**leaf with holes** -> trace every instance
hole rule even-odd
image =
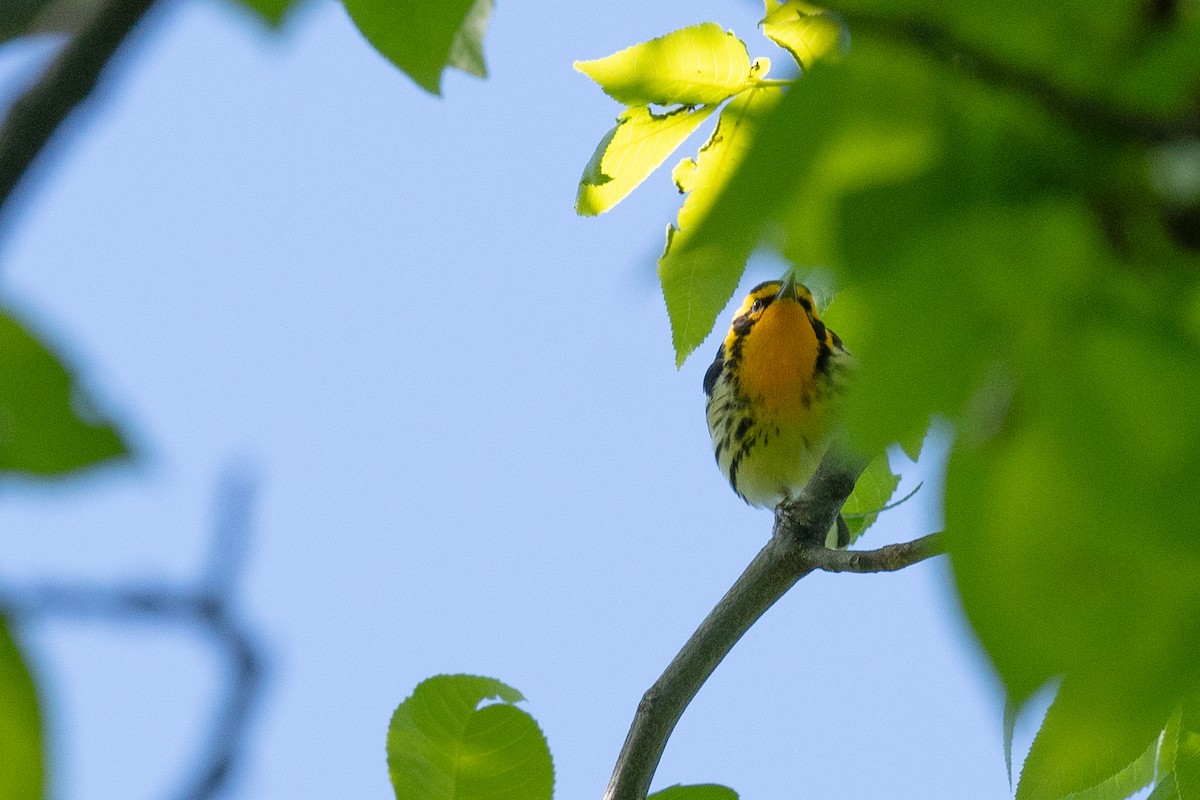
[[[695,106],[719,103],[748,87],[752,79],[762,77],[766,69],[752,67],[744,41],[715,23],[706,23],[681,29],[599,59],[575,62],[574,68],[596,81],[605,92],[619,102],[632,106],[655,104]]]
[[[849,32],[844,23],[833,13],[801,0],[792,0],[770,11],[760,24],[764,35],[791,53],[802,70],[809,70],[816,61],[835,57],[846,52],[849,47]]]
[[[754,138],[762,118],[778,101],[783,92],[778,87],[761,87],[742,93],[722,110],[715,130],[695,160],[687,160],[673,171],[674,179],[687,196],[679,212],[677,224],[668,228],[667,245],[657,267],[671,322],[677,366],[709,335],[718,314],[732,297],[744,270],[744,262],[705,258],[705,251],[688,247],[688,241],[739,164]]]
[[[664,114],[656,114],[645,105],[628,108],[618,119],[616,127],[604,137],[586,168],[580,182],[576,203],[576,213],[585,216],[593,216],[609,210],[632,191],[693,133],[717,108],[716,104],[697,107],[683,107]]]

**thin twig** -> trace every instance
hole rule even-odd
[[[893,509],[902,505],[915,496],[923,486],[923,481],[917,484],[911,491],[899,499],[873,511],[849,514],[843,513],[843,519],[859,519],[876,516],[882,513]]]
[[[863,551],[834,550],[818,546],[809,546],[804,556],[814,568],[829,572],[876,573],[896,571],[945,552],[943,533],[933,533],[910,542],[888,545],[875,550]]]
[[[85,100],[95,87],[99,76],[120,45],[153,5],[154,0],[109,0],[98,11],[93,19],[67,44],[38,81],[14,102],[0,130],[0,212],[6,211],[15,189],[56,130],[73,109]]]
[[[834,454],[827,457],[798,500],[777,510],[773,536],[703,622],[640,702],[606,792],[604,800],[644,800],[668,739],[688,704],[734,645],[759,618],[798,581],[817,568],[833,571],[891,571],[942,552],[937,534],[903,545],[893,545],[876,550],[850,553],[825,549],[821,544],[866,463]]]

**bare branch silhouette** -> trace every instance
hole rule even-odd
[[[154,0],[107,0],[87,25],[69,41],[38,81],[14,102],[0,129],[0,212],[7,211],[12,194],[52,136],[69,114],[91,94],[102,72],[120,46],[153,5]]]
[[[196,587],[172,585],[91,585],[80,583],[46,583],[23,588],[0,586],[0,613],[19,624],[38,624],[58,617],[111,622],[163,623],[196,630],[222,655],[226,674],[224,691],[206,744],[191,776],[176,796],[183,800],[211,800],[221,795],[238,766],[250,723],[262,690],[265,668],[262,646],[238,611],[236,601],[237,577],[245,560],[255,483],[244,473],[229,472],[221,481],[217,495],[212,558]]]

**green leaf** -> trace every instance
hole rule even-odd
[[[1003,750],[1005,764],[1010,790],[1013,784],[1013,767],[1012,748],[1016,722],[1020,708],[1014,703],[1009,695],[1005,692],[1003,716]]]
[[[7,800],[39,800],[43,797],[44,767],[40,711],[33,678],[17,645],[10,635],[6,620],[0,616],[0,766],[0,798]]]
[[[1145,800],[1185,800],[1178,790],[1174,773],[1169,773],[1160,776],[1153,791]]]
[[[682,29],[630,47],[601,59],[574,62],[575,69],[596,81],[607,94],[619,102],[632,106],[650,105],[704,105],[717,104],[748,87],[752,78],[763,76],[765,69],[752,70],[745,42],[715,23],[704,23]]]
[[[56,356],[10,316],[0,313],[0,472],[16,472],[43,475],[58,475],[127,455],[129,451],[119,431],[95,411],[95,404]]]
[[[1031,81],[1052,83],[1071,93],[1083,93],[1095,98],[1097,104],[1109,102],[1133,111],[1189,107],[1193,102],[1182,89],[1200,76],[1200,32],[1193,4],[1180,4],[1176,24],[1152,25],[1146,7],[1133,0],[1099,5],[1092,0],[1071,0],[1022,6],[1017,14],[1012,6],[976,0],[948,3],[930,3],[925,0],[840,0],[835,5],[859,38],[870,30],[919,31],[926,42],[947,36],[946,51],[964,54],[978,52]]]
[[[359,29],[377,50],[428,92],[440,95],[442,75],[445,68],[451,66],[481,77],[486,75],[482,54],[482,42],[492,8],[492,0],[448,0],[444,2],[429,2],[425,0],[345,0],[346,9]]]
[[[490,20],[493,8],[492,0],[475,0],[455,35],[447,60],[447,64],[477,77],[486,78],[488,74],[483,51],[483,43]]]
[[[1180,736],[1182,708],[1177,708],[1169,719],[1161,739],[1156,767],[1156,773],[1163,775],[1173,770],[1175,766]]]
[[[903,451],[911,460],[915,462],[919,460],[923,447],[924,442],[928,434],[928,422],[924,425],[913,426],[909,435],[900,439],[898,443]]]
[[[580,182],[576,203],[576,213],[586,216],[594,216],[610,209],[631,192],[694,132],[716,109],[716,104],[697,107],[684,107],[662,114],[655,114],[646,105],[628,108],[618,119],[616,127],[604,137],[586,168]]]
[[[1187,498],[1200,493],[1200,423],[1178,400],[1200,390],[1200,373],[1192,359],[1125,302],[1123,318],[1108,315],[1094,287],[1073,305],[1053,300],[1046,324],[1059,323],[1022,365],[1030,377],[990,412],[979,412],[954,447],[947,473],[946,514],[951,561],[965,610],[1010,691],[1021,698],[1051,676],[1064,673],[1091,683],[1137,725],[1144,711],[1174,706],[1183,687],[1196,684],[1195,642],[1200,641],[1200,623],[1193,610],[1200,589],[1200,545],[1191,533],[1200,528],[1200,512]],[[1080,324],[1087,308],[1099,313],[1096,322]]]
[[[677,358],[680,362],[708,333],[721,306],[686,301],[696,297],[727,302],[746,262],[765,230],[787,231],[788,255],[795,265],[838,266],[836,204],[842,194],[876,184],[898,183],[926,170],[938,150],[927,119],[925,104],[896,96],[892,65],[874,64],[868,69],[853,58],[836,68],[819,71],[795,83],[780,102],[768,104],[755,121],[755,137],[747,137],[704,202],[681,210],[680,228],[689,234],[683,239],[672,237],[665,260],[677,264],[667,276],[686,316],[671,315]],[[912,430],[894,431],[892,441]],[[855,339],[846,337],[856,355]],[[838,281],[848,287],[853,281]]]
[[[424,680],[396,710],[389,725],[387,741],[388,767],[397,800],[551,800],[553,783],[553,767],[546,741],[533,718],[511,704],[524,700],[518,691],[492,678],[467,675],[442,675]],[[496,698],[498,703],[480,706],[485,700]]]
[[[750,147],[762,118],[783,94],[778,87],[761,87],[742,93],[722,110],[715,130],[691,166],[673,173],[677,183],[690,190],[679,212],[677,226],[669,227],[666,247],[658,265],[659,276],[671,322],[677,367],[706,338],[719,314],[736,290],[745,266],[744,259],[736,262],[709,258],[707,250],[689,246],[689,239]]]
[[[871,461],[858,480],[853,491],[842,508],[842,513],[851,531],[850,545],[858,540],[876,520],[880,511],[887,505],[900,481],[899,476],[892,472],[885,452]]]
[[[725,786],[714,784],[703,784],[699,785],[675,785],[648,795],[647,800],[738,800],[737,793]]]
[[[253,12],[270,27],[280,26],[286,17],[302,0],[233,0],[236,4],[248,9]]]
[[[1154,739],[1140,756],[1107,780],[1096,786],[1070,796],[1070,800],[1124,800],[1144,788],[1152,784],[1155,775],[1154,764],[1158,741]]]
[[[1142,725],[1130,726],[1124,713],[1110,714],[1104,697],[1096,697],[1069,676],[1062,683],[1026,758],[1016,793],[1017,800],[1122,800],[1150,783],[1154,777],[1158,738],[1166,718],[1148,715]]]
[[[717,291],[727,269],[737,269],[767,232],[780,237],[794,262],[830,265],[858,309],[858,330],[836,327],[860,360],[859,380],[847,402],[847,422],[864,450],[911,437],[936,413],[958,423],[961,434],[949,467],[946,496],[948,544],[964,609],[1016,701],[1057,675],[1072,674],[1109,689],[1120,713],[1136,728],[1142,709],[1159,709],[1200,677],[1194,654],[1200,634],[1194,599],[1200,592],[1200,541],[1182,532],[1200,529],[1200,477],[1200,419],[1182,398],[1200,395],[1196,348],[1170,313],[1173,292],[1136,284],[1136,269],[1171,271],[1160,258],[1130,270],[1137,253],[1116,257],[1091,201],[1100,175],[1121,173],[1112,152],[1000,92],[967,84],[898,48],[861,37],[855,57],[799,80],[763,124],[756,141],[681,253],[699,253],[685,278]],[[1192,288],[1180,261],[1174,279]]]
[[[1194,696],[1183,704],[1182,718],[1179,730],[1173,773],[1177,800],[1200,800],[1200,700]]]
[[[802,70],[809,70],[816,61],[845,53],[849,46],[849,31],[836,15],[802,0],[789,0],[768,13],[760,23],[764,35],[791,53]]]

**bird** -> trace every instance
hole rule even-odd
[[[839,398],[856,362],[839,337],[820,320],[811,292],[790,274],[783,280],[765,281],[752,289],[735,314],[729,330],[703,380],[707,420],[716,462],[736,494],[751,506],[772,508],[796,498],[813,474],[828,448]],[[847,545],[850,532],[840,514],[836,523],[838,547]]]

